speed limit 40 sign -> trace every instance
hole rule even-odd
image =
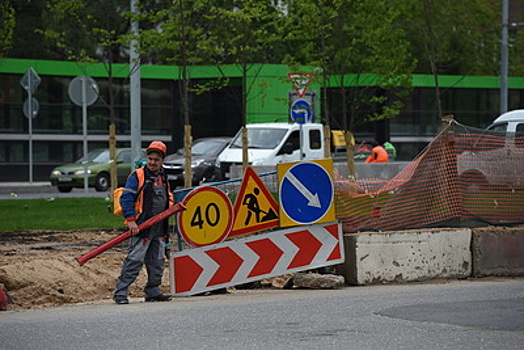
[[[224,192],[214,187],[208,186],[201,186],[189,192],[184,199],[183,202],[187,209],[179,214],[177,219],[179,231],[188,244],[197,247],[217,243],[225,239],[231,230],[233,222],[233,211],[231,201]]]

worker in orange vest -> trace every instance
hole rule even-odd
[[[372,152],[370,156],[365,160],[365,163],[383,163],[388,162],[388,154],[386,150],[375,140],[371,141],[372,148]]]
[[[145,302],[166,302],[172,299],[171,295],[163,295],[160,288],[164,270],[164,255],[169,236],[167,219],[141,231],[139,225],[148,219],[162,212],[174,204],[172,194],[162,165],[167,154],[167,147],[162,141],[153,141],[146,150],[147,157],[146,166],[138,169],[128,176],[120,201],[122,209],[122,214],[125,218],[131,235],[129,242],[128,254],[123,263],[120,275],[117,280],[113,298],[116,304],[128,304],[128,287],[134,283],[144,265],[147,271],[147,282],[144,288]]]

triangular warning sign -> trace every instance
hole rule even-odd
[[[289,79],[290,79],[294,89],[296,90],[300,98],[304,97],[308,87],[311,82],[314,75],[313,73],[287,73]]]
[[[244,174],[240,190],[235,201],[234,212],[234,221],[232,229],[228,237],[238,236],[278,226],[279,222],[278,214],[279,210],[278,205],[273,197],[258,175],[251,167],[247,167],[245,174]]]

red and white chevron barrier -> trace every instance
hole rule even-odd
[[[217,244],[172,253],[170,257],[171,285],[171,294],[180,296],[185,295],[191,295],[222,288],[305,270],[338,264],[344,262],[344,254],[341,223],[329,223],[297,227],[224,242]]]

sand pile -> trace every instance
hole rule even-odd
[[[122,243],[87,262],[84,266],[80,266],[75,259],[120,234],[122,232],[111,232],[94,230],[77,232],[39,232],[35,231],[21,232],[0,232],[0,282],[4,286],[12,300],[9,309],[13,310],[57,306],[65,304],[107,300],[111,300],[113,289],[126,253],[127,242]],[[135,283],[130,289],[130,297],[143,297],[142,289],[146,282],[145,268]],[[162,289],[165,293],[169,293],[168,270],[166,266]]]

